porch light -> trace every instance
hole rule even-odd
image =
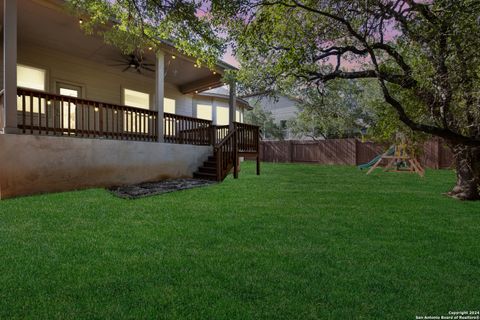
[[[174,60],[176,59],[176,56],[174,55],[173,54],[171,58]]]
[[[78,22],[80,23],[78,24],[83,24],[83,19],[80,18]]]
[[[148,50],[151,51],[153,50],[153,47],[149,46],[151,47],[148,47]]]
[[[48,105],[51,105],[51,101],[49,99],[47,102]]]
[[[194,67],[197,68],[198,67],[197,64],[194,64]]]
[[[195,93],[198,94],[198,90],[196,90]]]
[[[98,106],[97,108],[96,106],[94,110],[96,111],[94,112],[96,112],[100,111],[99,110]]]
[[[216,71],[213,71],[213,75],[216,75]]]

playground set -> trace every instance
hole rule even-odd
[[[358,166],[359,169],[370,169],[367,171],[367,175],[374,171],[383,161],[387,163],[383,170],[386,172],[400,172],[415,173],[422,177],[425,175],[425,171],[415,156],[415,152],[413,148],[408,148],[407,143],[401,143],[397,145],[392,145],[386,152],[377,156],[370,161],[364,164]]]

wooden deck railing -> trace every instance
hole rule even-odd
[[[240,155],[255,155],[257,162],[257,174],[260,174],[259,151],[259,127],[257,126],[235,122],[232,131],[229,130],[228,126],[216,127],[214,130],[215,134],[215,138],[221,141],[215,144],[214,155],[216,158],[217,169],[216,170],[218,182],[224,180],[233,168],[233,174],[236,179],[238,176],[238,160]],[[224,132],[229,132],[221,139]]]
[[[238,167],[237,169],[238,161],[237,134],[237,130],[233,130],[219,143],[215,146],[214,151],[214,155],[216,159],[216,165],[217,181],[222,181],[229,173],[233,166],[234,170],[234,177],[237,178],[238,176]]]
[[[259,127],[257,126],[241,123],[235,122],[234,127],[237,131],[239,153],[258,153],[259,147],[259,138],[260,136],[259,131]]]
[[[17,108],[19,112],[18,127],[22,133],[52,135],[72,136],[92,138],[102,138],[124,140],[157,141],[157,112],[155,111],[95,101],[19,88],[17,92],[18,99]]]
[[[164,141],[170,143],[201,145],[212,145],[211,138],[212,121],[200,119],[168,113],[164,113]]]
[[[48,93],[34,90],[19,88],[17,92],[17,101],[18,127],[21,132],[27,134],[70,136],[90,138],[99,138],[123,140],[158,141],[157,111],[143,109]],[[235,178],[238,173],[238,156],[244,154],[257,155],[257,173],[259,173],[258,153],[259,149],[259,127],[235,122],[232,130],[227,126],[214,126],[211,121],[168,113],[164,113],[164,142],[171,143],[202,145],[213,145],[217,164],[217,180],[222,181],[233,167]]]
[[[229,131],[229,127],[230,126],[226,125],[219,126],[218,125],[214,127],[214,131],[215,143],[216,144],[220,142],[228,135]]]

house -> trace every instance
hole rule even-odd
[[[227,86],[223,86],[198,93],[194,95],[194,104],[193,108],[194,112],[192,116],[199,118],[213,121],[214,124],[219,125],[228,125],[229,121],[229,90]],[[236,97],[236,109],[234,117],[236,122],[244,123],[244,115],[246,111],[254,109],[249,103],[249,102],[242,98]]]
[[[272,114],[274,121],[283,131],[285,140],[290,140],[295,138],[287,127],[288,121],[296,118],[299,111],[297,105],[299,101],[292,97],[288,97],[284,95],[279,95],[275,98],[264,94],[256,94],[242,97],[252,106],[258,105],[262,107],[262,109]]]
[[[0,198],[84,188],[131,184],[168,178],[193,177],[222,180],[233,168],[236,176],[239,156],[243,154],[258,155],[258,128],[234,121],[236,114],[242,114],[246,105],[235,97],[234,83],[230,87],[228,99],[224,96],[210,97],[211,117],[207,115],[205,100],[210,98],[204,91],[224,86],[221,75],[233,66],[219,61],[214,70],[198,67],[192,58],[181,54],[165,41],[159,48],[147,48],[125,57],[119,50],[105,43],[101,37],[86,35],[79,26],[82,21],[68,13],[62,0],[9,0],[4,2],[1,14],[3,30],[2,70],[0,104]]]

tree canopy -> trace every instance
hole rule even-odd
[[[211,4],[206,1],[190,0],[67,0],[68,4],[73,11],[82,18],[82,26],[87,33],[102,34],[107,42],[116,46],[127,54],[150,47],[154,47],[163,42],[170,44],[185,54],[196,58],[198,64],[204,64],[212,68],[217,60],[225,52],[225,39],[221,36],[222,32],[219,24],[213,23],[211,13]]]
[[[321,88],[330,81],[337,79],[376,79],[386,102],[396,111],[399,119],[412,129],[443,137],[456,143],[479,146],[480,118],[480,80],[480,53],[477,49],[480,44],[480,27],[478,20],[479,0],[446,0],[427,2],[408,0],[387,1],[383,0],[349,1],[336,0],[314,1],[283,0],[279,1],[238,1],[243,7],[238,16],[234,34],[236,39],[238,56],[242,64],[241,78],[259,91],[287,87],[299,82]]]

